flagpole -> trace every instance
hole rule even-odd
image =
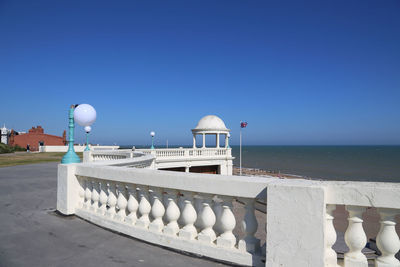
[[[242,176],[242,126],[240,129],[240,176]]]

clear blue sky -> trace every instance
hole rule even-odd
[[[232,142],[238,144],[239,120],[248,121],[244,140],[245,144],[400,144],[400,1],[317,1],[313,2],[293,1],[20,1],[0,1],[0,123],[18,130],[26,130],[34,125],[42,125],[47,133],[60,135],[67,126],[67,115],[70,104],[88,103],[94,106],[99,116],[93,127],[92,141],[107,144],[149,144],[151,129],[156,132],[156,142],[163,145],[168,138],[170,144],[191,144],[191,130],[202,116],[212,114],[219,115],[232,130]],[[76,142],[83,142],[83,129],[77,127]]]

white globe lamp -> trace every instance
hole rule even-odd
[[[74,120],[81,126],[83,126],[86,133],[86,141],[87,145],[85,149],[85,151],[89,151],[90,149],[88,145],[88,136],[91,131],[91,125],[96,121],[97,115],[96,111],[91,105],[87,104],[80,104],[75,108],[74,113]]]

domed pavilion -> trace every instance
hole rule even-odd
[[[194,129],[192,129],[193,137],[193,148],[196,148],[196,135],[203,135],[202,142],[202,148],[206,148],[206,135],[216,135],[216,148],[220,148],[220,135],[225,135],[225,148],[229,147],[229,135],[230,129],[228,129],[222,119],[217,116],[213,115],[207,115],[202,118]]]

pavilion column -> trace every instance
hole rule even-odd
[[[196,148],[196,134],[193,134],[193,148]]]
[[[219,148],[220,146],[220,137],[219,139],[220,135],[218,132],[216,135],[216,147]]]
[[[203,146],[201,147],[205,148],[206,147],[205,144],[205,140],[206,142],[205,137],[205,133],[203,133]]]

